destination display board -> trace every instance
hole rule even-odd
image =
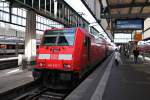
[[[142,30],[144,27],[144,19],[117,19],[115,22],[115,28],[117,29],[121,29],[119,30],[124,29],[138,30]]]

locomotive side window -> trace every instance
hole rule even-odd
[[[44,39],[42,40],[44,40],[42,44],[44,45],[48,45],[53,46],[51,45],[64,46],[69,46],[74,44],[75,30],[76,29],[67,29],[63,30],[47,30],[44,35]]]

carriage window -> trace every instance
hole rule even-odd
[[[20,44],[19,46],[18,44],[18,49],[24,49],[24,45]]]

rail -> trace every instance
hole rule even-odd
[[[49,100],[63,100],[64,98],[68,93],[69,92],[63,93],[59,93],[58,90],[55,90],[55,91],[49,88],[43,87],[39,87],[41,88],[38,88],[32,91],[30,91],[27,93],[13,100],[40,100],[38,99],[42,100],[40,99],[44,100],[42,99],[46,100],[44,99]]]
[[[8,57],[10,58],[6,57],[8,58],[1,58],[0,61],[1,62],[7,61],[18,60],[18,57]]]
[[[34,81],[31,82],[26,84],[19,87],[17,87],[15,88],[2,93],[0,93],[0,100],[13,100],[13,98],[15,98],[23,94],[36,88],[39,87],[40,83],[40,81],[38,80]]]
[[[15,68],[18,67],[18,60],[16,59],[6,60],[8,59],[3,60],[3,62],[0,58],[0,70],[11,68]]]

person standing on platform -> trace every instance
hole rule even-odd
[[[136,64],[138,62],[139,50],[137,46],[133,51],[134,57],[134,63]]]
[[[119,63],[121,64],[122,62],[120,56],[119,50],[117,49],[115,49],[115,63],[118,67]]]

